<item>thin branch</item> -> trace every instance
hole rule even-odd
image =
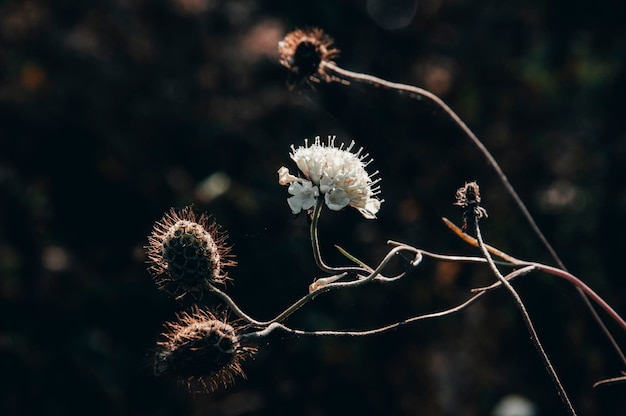
[[[345,282],[334,282],[320,285],[312,284],[309,290],[315,291],[322,287],[326,287],[330,286],[338,288],[341,287],[354,287],[362,285],[371,281],[378,277],[384,268],[395,255],[403,251],[408,251],[418,254],[419,250],[407,245],[400,246],[397,246],[390,250],[377,267],[366,276],[360,276],[360,278],[356,280]]]
[[[601,380],[593,384],[593,388],[600,386],[614,384],[625,382],[626,382],[626,374],[623,375],[607,379],[605,379]]]
[[[245,313],[235,302],[230,296],[216,287],[208,283],[207,282],[206,287],[207,291],[215,295],[225,302],[230,309],[240,318],[244,320],[248,323],[254,326],[261,327],[266,327],[269,323],[261,321],[256,320]]]
[[[508,192],[514,200],[533,230],[559,266],[564,269],[565,267],[553,248],[539,228],[531,214],[511,184],[501,168],[495,159],[489,151],[468,126],[463,121],[441,98],[427,90],[417,87],[409,85],[387,81],[371,75],[359,73],[343,69],[332,63],[327,61],[322,61],[322,64],[329,75],[335,76],[340,79],[365,83],[397,91],[406,94],[412,98],[420,99],[424,97],[430,100],[443,110],[459,127],[479,150],[484,156],[495,171]]]
[[[488,286],[474,288],[470,290],[473,293],[485,292],[493,290],[498,288],[503,285],[499,279],[498,281]],[[516,277],[528,274],[537,269],[535,265],[528,265],[518,271],[523,271],[525,272],[518,275],[512,277]],[[514,279],[508,277],[508,275],[504,278],[509,281],[511,281]],[[487,262],[486,260],[485,258],[485,262]]]
[[[558,393],[566,407],[570,415],[575,416],[576,413],[564,388],[542,345],[532,322],[529,314],[526,309],[524,304],[519,295],[508,280],[504,278],[492,260],[491,255],[483,242],[478,221],[475,221],[475,229],[479,246],[493,273],[509,292],[513,298],[522,315],[524,321],[531,336],[533,342],[543,361],[545,366],[555,385]]]
[[[409,318],[405,320],[374,329],[357,331],[335,331],[329,330],[313,331],[309,331],[291,328],[277,322],[271,324],[262,330],[253,332],[240,336],[240,338],[251,339],[263,338],[271,333],[275,330],[280,330],[293,335],[329,337],[353,337],[368,336],[387,332],[398,329],[399,327],[420,321],[443,317],[460,311],[474,303],[487,293],[485,291],[474,295],[457,306],[437,312],[425,314]],[[513,279],[531,271],[531,266],[511,272],[507,275],[505,279]]]
[[[321,71],[327,75],[326,79],[330,81],[337,81],[343,85],[349,85],[350,81],[364,83],[396,91],[401,94],[405,94],[411,98],[418,100],[425,98],[429,99],[444,111],[465,134],[484,156],[495,171],[507,191],[511,196],[533,230],[556,263],[561,269],[568,270],[537,224],[527,208],[511,184],[494,157],[468,126],[463,121],[441,98],[427,90],[414,86],[387,81],[371,75],[346,70],[327,60],[321,60]],[[626,357],[588,298],[582,290],[577,289],[585,304],[590,311],[594,319],[603,331],[626,366]]]
[[[335,245],[339,252],[352,261],[362,267],[367,271],[371,272],[374,270],[364,262],[348,252],[340,246]],[[392,282],[398,280],[406,275],[406,271],[395,276],[389,277],[380,274],[374,277],[374,280],[384,282]],[[411,267],[415,267],[420,264],[423,258],[421,251],[420,249],[414,253],[416,257],[408,263]],[[400,244],[396,244],[399,246],[404,246],[406,245]]]
[[[443,222],[460,238],[467,243],[475,247],[479,247],[478,241],[464,232],[457,226],[452,222],[446,218],[442,217]],[[521,260],[515,258],[489,245],[485,245],[485,247],[491,254],[496,256],[504,260],[514,264],[519,264],[526,263]]]
[[[296,301],[273,319],[268,321],[260,321],[253,318],[244,312],[229,295],[212,285],[207,283],[207,290],[222,299],[235,314],[250,324],[257,327],[266,327],[274,323],[282,322],[307,303],[319,295],[334,289],[354,287],[359,286],[371,281],[380,274],[382,270],[396,254],[402,251],[408,251],[419,254],[419,250],[406,245],[397,246],[390,250],[380,264],[367,275],[353,281],[343,282],[326,281],[319,279],[325,283],[315,285],[315,281],[310,287],[310,292]],[[332,277],[334,281],[346,275],[346,272]]]
[[[487,261],[482,257],[470,256],[466,256],[446,255],[432,252],[419,248],[421,249],[416,249],[424,256],[438,260],[452,262],[480,263],[484,263]],[[508,262],[493,261],[497,264],[504,266],[511,266],[523,264],[527,263],[517,263],[513,264]],[[402,246],[406,244],[392,240],[388,240],[388,244]]]
[[[601,297],[581,280],[565,270],[546,265],[540,263],[524,261],[513,257],[485,243],[484,247],[490,254],[495,255],[516,265],[533,265],[538,270],[557,277],[563,278],[575,286],[577,290],[585,295],[585,299],[592,300],[610,316],[622,329],[626,331],[626,321]],[[468,235],[446,218],[443,219],[447,226],[464,241],[473,246],[480,247],[478,240]],[[498,281],[491,286],[498,286],[502,283]],[[621,352],[621,349],[615,343],[617,352]],[[490,289],[490,286],[485,288],[479,288],[474,290]],[[592,308],[593,312],[596,309]]]

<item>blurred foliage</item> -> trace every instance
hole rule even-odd
[[[568,267],[624,315],[626,286],[621,262],[626,208],[626,138],[623,127],[623,93],[626,89],[624,3],[539,1],[441,1],[437,0],[312,2],[232,0],[117,0],[86,2],[0,1],[0,309],[0,362],[5,382],[0,393],[0,414],[111,414],[154,415],[331,414],[486,415],[507,395],[520,394],[533,401],[541,415],[566,414],[510,297],[498,291],[460,314],[367,339],[319,339],[272,337],[245,367],[249,379],[211,395],[191,395],[170,380],[153,378],[149,356],[164,322],[188,306],[158,291],[145,270],[145,245],[153,222],[170,208],[190,204],[209,213],[228,232],[239,262],[229,292],[252,316],[268,319],[301,295],[316,275],[303,218],[292,219],[275,171],[289,162],[289,145],[317,135],[335,134],[365,147],[381,172],[384,202],[378,221],[364,221],[355,210],[322,214],[321,235],[324,253],[330,262],[343,262],[332,246],[337,243],[373,264],[383,255],[389,238],[441,253],[474,253],[442,226],[441,215],[459,221],[453,192],[467,180],[478,180],[489,217],[483,224],[486,240],[520,258],[551,261],[482,157],[445,115],[428,103],[361,86],[319,85],[288,90],[286,72],[277,62],[276,43],[292,28],[314,25],[327,30],[341,50],[340,66],[433,89],[455,109],[492,151]],[[516,284],[536,323],[546,349],[581,415],[617,414],[626,409],[624,384],[592,389],[594,381],[619,374],[621,363],[571,287],[546,276],[532,275]],[[295,328],[368,328],[454,305],[467,298],[469,289],[493,281],[485,267],[441,264],[427,261],[402,282],[321,296],[289,321]]]

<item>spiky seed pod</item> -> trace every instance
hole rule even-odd
[[[323,81],[327,82],[333,79],[326,71],[321,62],[334,63],[332,60],[338,56],[340,51],[334,47],[332,38],[327,35],[319,28],[313,28],[304,30],[298,29],[287,34],[283,40],[278,43],[278,48],[280,56],[280,63],[291,71],[297,82],[304,80],[316,82]]]
[[[236,376],[246,378],[241,366],[241,361],[252,355],[257,350],[251,347],[243,346],[239,343],[238,334],[242,328],[228,322],[225,316],[220,319],[213,313],[194,307],[190,313],[182,312],[177,315],[177,321],[166,323],[163,335],[165,340],[157,343],[157,350],[155,354],[154,370],[155,376],[169,376],[174,377],[187,384],[190,390],[214,391],[221,386],[227,387],[233,384]]]
[[[197,216],[189,206],[179,210],[171,209],[161,220],[156,222],[152,232],[148,239],[149,243],[147,247],[149,262],[149,269],[159,287],[171,293],[175,296],[182,296],[188,293],[200,293],[205,289],[207,284],[222,284],[229,280],[224,268],[236,264],[230,252],[230,247],[225,244],[225,235],[220,232],[218,226],[209,220],[207,216],[203,214]]]

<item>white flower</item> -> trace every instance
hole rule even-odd
[[[289,198],[288,202],[294,213],[309,209],[314,206],[317,198],[320,194],[324,194],[324,200],[327,206],[332,210],[338,211],[348,205],[352,206],[359,210],[365,218],[373,219],[380,208],[381,201],[375,197],[379,192],[378,179],[372,179],[378,172],[369,175],[365,169],[372,159],[366,161],[368,154],[362,154],[362,148],[353,154],[354,140],[344,149],[343,144],[336,148],[334,143],[335,137],[330,135],[327,143],[322,143],[318,135],[311,147],[305,139],[305,145],[296,148],[292,145],[292,151],[290,155],[304,176],[300,178],[290,174],[286,167],[280,167],[279,172],[279,184],[284,185],[289,184],[289,193],[294,196]]]
[[[294,214],[298,213],[302,210],[307,210],[313,207],[315,204],[319,195],[319,191],[317,186],[313,186],[310,181],[302,180],[304,181],[294,181],[289,185],[288,192],[292,195],[287,201]]]

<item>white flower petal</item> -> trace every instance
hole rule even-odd
[[[289,185],[288,192],[293,196],[288,199],[288,203],[294,214],[298,213],[302,210],[307,210],[313,207],[315,204],[319,195],[319,191],[317,187],[312,185],[310,181],[301,180],[301,182],[294,182]]]
[[[298,196],[293,196],[289,198],[288,197],[287,202],[291,209],[293,214],[298,214],[302,209],[302,202],[300,197]]]
[[[376,199],[371,199],[365,204],[367,205],[363,208],[357,208],[366,219],[375,219],[376,215],[375,214],[379,211],[381,202],[383,202]]]
[[[348,196],[343,190],[337,189],[333,189],[325,194],[325,200],[326,204],[331,210],[338,211],[346,206],[351,202]]]
[[[333,185],[333,183],[332,179],[326,176],[325,176],[321,178],[319,186],[320,192],[325,193],[329,191]]]
[[[365,207],[366,210],[373,213],[374,214],[376,214],[380,209],[381,204],[383,201],[377,199],[371,198],[373,199],[368,200]]]
[[[286,185],[293,182],[298,181],[298,178],[295,176],[290,174],[288,168],[287,168],[283,166],[278,170],[279,180],[279,184],[282,185]]]

